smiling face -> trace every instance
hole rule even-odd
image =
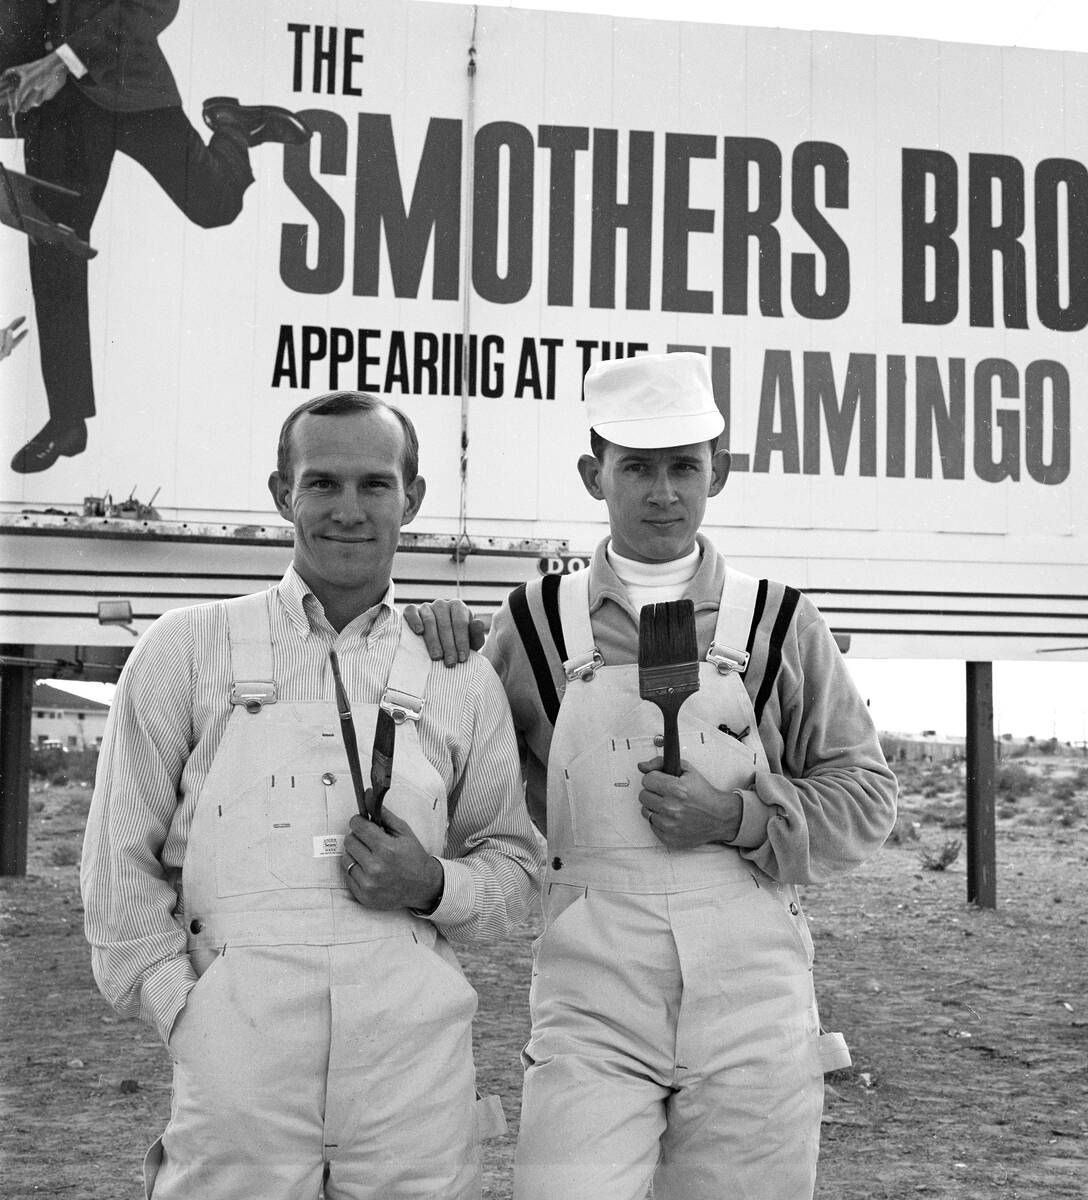
[[[403,478],[404,431],[393,414],[379,409],[331,415],[302,414],[290,434],[291,479],[285,480],[275,471],[268,483],[279,514],[295,526],[294,566],[324,608],[328,620],[338,629],[379,601],[387,589],[401,528],[416,516],[426,487],[421,476],[406,484]]]
[[[639,562],[669,562],[692,552],[708,499],[720,492],[728,476],[729,456],[725,450],[712,451],[709,441],[692,445],[649,449],[635,449],[606,443],[601,459],[585,454],[579,461],[579,471],[589,494],[607,504],[613,550],[620,555]]]

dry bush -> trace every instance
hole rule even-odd
[[[918,856],[923,869],[933,871],[942,871],[955,862],[959,855],[962,842],[958,839],[951,839],[944,842],[942,846],[934,853],[925,848],[920,851]]]
[[[56,866],[73,866],[79,864],[81,857],[81,848],[78,842],[63,842],[52,847],[49,858],[52,864]]]
[[[1018,764],[1012,764],[998,769],[995,778],[995,790],[998,795],[1011,800],[1015,800],[1034,791],[1037,783],[1037,777],[1027,768]]]

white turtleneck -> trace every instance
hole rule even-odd
[[[636,613],[646,604],[675,601],[681,598],[687,584],[697,572],[700,564],[700,550],[697,544],[690,554],[679,559],[660,563],[645,563],[632,560],[616,553],[609,542],[606,552],[608,562],[625,587]]]

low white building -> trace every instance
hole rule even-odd
[[[109,706],[98,701],[72,694],[45,682],[35,682],[31,718],[31,744],[39,748],[58,747],[75,750],[98,748],[102,742]]]

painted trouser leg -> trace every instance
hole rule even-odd
[[[471,1033],[477,995],[457,968],[436,950],[406,936],[340,946],[231,947],[216,959],[192,991],[169,1042],[176,1069],[171,1119],[162,1139],[160,1161],[150,1163],[153,1200],[317,1200],[327,1162],[326,1200],[475,1200],[480,1194],[481,1162],[475,1112]]]
[[[724,895],[716,888],[669,897],[670,917],[685,983],[676,1036],[676,1089],[667,1104],[668,1121],[654,1187],[654,1200],[810,1200],[813,1193],[824,1083],[817,1053],[818,1024],[811,975],[811,947],[801,912],[788,895],[770,880]]]
[[[677,894],[636,897],[578,889],[553,904],[552,920],[536,947],[532,1000],[533,1034],[526,1051],[524,1102],[515,1171],[515,1200],[549,1200],[558,1195],[598,1200],[640,1200],[653,1173],[655,1200],[809,1200],[813,1188],[822,1094],[811,971],[811,947],[800,911],[769,879],[760,885],[754,878]]]
[[[171,1118],[162,1139],[162,1158],[150,1193],[155,1200],[237,1200],[248,1195],[266,1200],[316,1200],[324,1167],[323,1135],[329,1016],[325,951],[321,948],[287,947],[232,947],[217,958],[197,982],[171,1034],[170,1051],[175,1063]]]
[[[527,1063],[523,1094],[520,1132],[516,1155],[514,1197],[518,1200],[639,1200],[645,1197],[659,1155],[659,1140],[665,1127],[664,1088],[633,1074],[627,1061],[596,1056],[588,1050]]]
[[[679,970],[662,898],[642,898],[645,903],[629,906],[620,895],[552,886],[544,903],[550,906],[549,926],[536,945],[531,999],[533,1033],[525,1052],[526,1067],[514,1191],[517,1200],[642,1200],[658,1158],[673,1065],[672,1037],[680,995]]]
[[[475,1108],[475,1080],[470,1027],[477,1005],[476,994],[441,941],[434,948],[409,937],[384,939],[366,946],[363,958],[351,947],[332,947],[332,1029],[328,1084],[326,1151],[330,1166],[325,1200],[479,1200],[482,1183],[482,1160]],[[373,1010],[376,990],[381,999],[381,1016],[374,1022],[359,1022],[358,1013]]]

